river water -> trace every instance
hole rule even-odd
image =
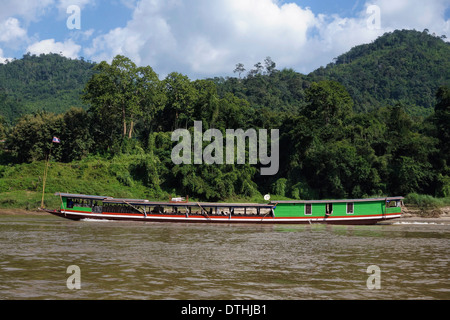
[[[405,224],[362,226],[295,225],[277,226],[143,223],[134,222],[85,221],[75,222],[52,216],[0,215],[0,300],[33,299],[80,299],[215,300],[247,300],[372,299],[450,299],[449,255],[450,251],[450,225],[438,224]],[[67,272],[70,266],[75,266],[79,270]]]

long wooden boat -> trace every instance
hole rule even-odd
[[[266,204],[220,203],[179,201],[170,201],[164,202],[134,199],[119,199],[106,196],[98,196],[62,193],[55,193],[61,200],[61,207],[57,210],[44,210],[57,216],[73,220],[92,219],[161,222],[233,223],[282,224],[309,224],[316,223],[350,225],[357,224],[361,225],[374,224],[378,222],[401,217],[401,208],[403,197],[374,198],[369,199],[329,200],[278,201],[272,201]]]

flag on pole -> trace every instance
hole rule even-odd
[[[60,143],[61,142],[60,139],[55,136],[54,135],[52,142],[55,143]]]

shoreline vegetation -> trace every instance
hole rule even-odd
[[[188,196],[191,201],[205,201],[200,198],[178,193],[173,189],[169,192],[162,190],[159,185],[150,185],[136,168],[141,161],[146,158],[146,154],[126,155],[122,154],[108,159],[97,156],[90,156],[82,160],[69,163],[49,162],[48,173],[44,198],[46,207],[52,210],[60,207],[60,199],[53,194],[61,192],[108,196],[117,198],[140,199],[145,199],[157,201],[168,201],[171,197]],[[43,176],[46,161],[36,161],[31,163],[17,164],[13,166],[0,166],[0,215],[47,215],[39,210],[42,198]],[[405,195],[402,219],[450,219],[450,197],[436,197],[414,193]],[[250,196],[235,196],[214,200],[218,202],[267,203],[264,199],[264,194],[258,192]],[[301,200],[283,195],[270,193],[271,200]],[[387,196],[379,193],[378,195],[367,195],[360,198],[371,198]],[[326,199],[351,199],[350,197],[344,198],[330,197]],[[315,200],[315,198],[303,199],[306,200]]]
[[[162,78],[149,66],[138,66],[129,58],[118,54],[110,63],[105,61],[93,64],[54,55],[28,55],[0,67],[0,208],[32,211],[40,207],[44,184],[46,208],[58,208],[61,200],[53,195],[57,192],[165,201],[171,197],[188,196],[191,201],[264,203],[264,194],[271,194],[271,200],[358,199],[392,196],[406,196],[405,203],[409,213],[424,217],[443,216],[450,205],[450,54],[450,43],[425,31],[398,30],[386,34],[370,44],[355,47],[326,66],[306,75],[287,68],[279,69],[269,56],[246,73],[243,64],[238,64],[235,71],[239,76],[192,80],[186,75],[174,71]],[[250,133],[244,147],[246,154],[242,164],[236,156],[225,164],[177,164],[171,159],[177,144],[172,135],[177,129],[192,130],[196,121],[201,121],[203,130],[215,129],[226,139],[235,140],[230,130],[279,130],[278,172],[271,176],[260,175],[266,161],[251,162]],[[199,148],[217,156],[224,148],[214,140],[204,138]]]
[[[393,220],[394,223],[399,221],[420,222],[441,222],[450,223],[450,198],[437,198],[427,195],[410,194],[405,197],[402,209],[402,218]],[[39,191],[20,190],[22,191],[4,192],[0,194],[0,215],[23,215],[44,216],[50,214],[39,210],[42,195]],[[44,196],[45,203],[45,207],[49,209],[58,209],[60,204],[58,198],[52,193],[47,192]],[[260,197],[246,198],[236,198],[220,201],[218,202],[264,203],[262,194]],[[272,199],[293,200],[288,198],[275,195],[272,195]],[[169,199],[170,195],[166,195],[169,197],[163,198],[160,197],[156,199],[152,198],[148,200],[157,200],[164,201]],[[102,193],[104,195],[111,196],[110,194]],[[134,198],[132,194],[127,194]]]

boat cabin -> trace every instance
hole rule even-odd
[[[57,193],[61,200],[60,211],[50,212],[74,220],[87,218],[120,220],[175,221],[201,222],[210,221],[218,222],[287,223],[323,223],[346,224],[372,224],[382,220],[399,218],[401,214],[401,209],[403,197],[394,197],[363,199],[337,200],[309,200],[287,201],[274,201],[264,204],[199,202],[187,201],[169,201],[165,202],[134,199],[118,199],[106,196],[96,196],[61,193]]]
[[[389,197],[385,198],[358,199],[342,200],[310,200],[288,201],[274,201],[270,202],[275,206],[275,213],[277,217],[306,217],[317,218],[326,217],[349,216],[372,215],[385,215],[397,213],[401,213],[401,209],[403,197]]]

